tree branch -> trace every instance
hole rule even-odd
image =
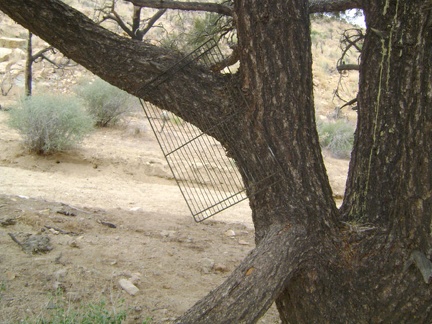
[[[173,9],[189,11],[201,11],[212,12],[224,15],[231,16],[233,13],[231,8],[227,6],[219,4],[214,3],[192,2],[183,2],[167,0],[124,0],[130,2],[137,6],[159,9]]]
[[[31,56],[31,60],[34,61],[41,57],[44,57],[44,54],[49,51],[52,50],[53,50],[53,46],[49,46],[47,47],[43,49],[42,49],[36,53]]]
[[[304,227],[287,225],[276,225],[271,228],[266,236],[259,244],[233,272],[225,282],[196,304],[181,317],[175,323],[255,323],[267,310],[287,285],[295,273],[300,270],[303,262],[307,261],[313,248],[313,243],[307,237]]]
[[[162,16],[166,11],[166,9],[161,9],[154,15],[152,17],[147,23],[145,27],[141,30],[138,30],[137,32],[137,36],[139,35],[141,38],[152,28],[159,18],[163,17]]]
[[[337,65],[337,69],[339,72],[346,71],[354,70],[359,71],[360,67],[358,64],[339,64],[341,65]]]
[[[167,0],[124,0],[130,2],[137,6],[158,9],[173,9],[191,11],[201,11],[212,12],[224,15],[231,16],[233,15],[232,8],[228,6],[214,3],[192,2],[186,2]],[[362,0],[310,0],[309,5],[310,13],[333,12],[337,12],[352,9],[362,9]]]
[[[182,57],[178,52],[122,37],[98,25],[81,13],[59,0],[9,0],[0,2],[0,10],[60,51],[67,57],[72,59],[106,81],[136,96],[159,106],[169,100],[173,104],[169,105],[168,109],[183,119],[201,128],[207,128],[207,124],[216,124],[225,118],[228,112],[227,107],[232,107],[232,98],[226,92],[228,78],[220,73],[215,73],[194,63],[190,64],[187,69],[180,71],[172,78],[150,94],[143,91],[145,85],[151,82],[163,73],[169,71]]]
[[[309,0],[309,12],[312,13],[338,12],[347,10],[352,9],[363,9],[363,0]]]

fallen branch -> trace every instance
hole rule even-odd
[[[49,230],[53,230],[59,232],[59,233],[67,235],[78,236],[79,234],[74,232],[66,231],[65,231],[61,229],[46,225],[44,227],[48,229]]]

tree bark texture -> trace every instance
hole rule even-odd
[[[31,96],[32,92],[32,71],[33,57],[32,50],[33,52],[32,45],[32,34],[29,30],[28,34],[27,45],[26,54],[25,75],[24,77],[25,81],[25,95],[27,96]]]
[[[103,29],[58,0],[0,0],[0,9],[79,63],[109,82],[156,105],[171,102],[169,109],[187,121],[207,131],[224,145],[229,156],[236,161],[247,188],[253,188],[256,175],[264,168],[278,180],[260,190],[249,190],[249,197],[256,233],[257,247],[219,288],[214,290],[179,319],[180,323],[253,323],[276,301],[283,323],[375,323],[432,322],[431,262],[432,170],[432,63],[431,8],[430,1],[379,0],[373,1],[334,1],[339,4],[351,2],[364,8],[368,27],[360,67],[359,118],[344,202],[340,211],[335,206],[320,151],[314,115],[308,2],[301,0],[234,0],[233,15],[238,33],[241,67],[236,75],[226,76],[197,64],[190,64],[168,81],[149,91],[142,86],[157,77],[180,59],[181,55],[143,43],[124,39]],[[243,96],[230,96],[231,87],[241,89]],[[207,127],[222,122],[228,131]]]

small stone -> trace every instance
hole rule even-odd
[[[248,242],[243,240],[239,240],[238,244],[239,243],[241,245],[249,245],[249,243]]]
[[[138,292],[139,290],[133,283],[126,279],[120,279],[119,282],[119,284],[123,290],[124,290],[129,294],[133,296],[135,296]]]
[[[223,273],[228,272],[230,271],[228,267],[226,265],[219,263],[217,264],[215,264],[213,268],[214,270],[214,271]]]
[[[209,258],[204,258],[200,261],[201,265],[201,270],[202,272],[207,274],[211,272],[213,269],[215,263],[214,260],[213,260]]]
[[[228,237],[234,237],[236,235],[235,231],[231,230],[229,230],[225,232],[224,235]]]
[[[140,282],[141,278],[141,274],[139,273],[133,273],[129,280],[132,284],[138,284]]]
[[[57,271],[54,274],[55,277],[57,281],[62,280],[60,279],[64,279],[67,274],[67,269],[61,269]]]
[[[59,231],[54,230],[56,229],[50,228],[49,230],[52,234],[57,235],[59,234]]]
[[[0,226],[8,226],[15,225],[16,223],[16,219],[11,217],[8,217],[0,219]]]
[[[77,240],[75,239],[71,239],[73,240],[69,241],[68,245],[73,248],[80,248],[80,246]]]
[[[162,230],[160,233],[161,236],[164,237],[173,237],[176,233],[176,231],[168,230]]]

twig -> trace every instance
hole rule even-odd
[[[16,238],[14,234],[10,233],[8,233],[8,234],[15,243],[17,243],[24,251],[24,247],[22,243]]]

